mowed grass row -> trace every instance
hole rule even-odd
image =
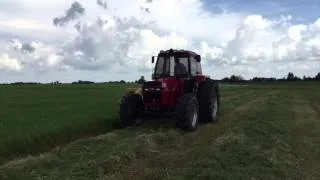
[[[128,87],[134,87],[137,85],[96,85],[30,85],[16,86],[4,85],[0,86],[0,164],[13,157],[50,150],[54,146],[68,142],[77,138],[106,132],[113,129],[113,123],[115,123],[118,109],[118,101],[124,93]]]
[[[147,122],[141,126],[111,132],[93,138],[83,139],[41,155],[13,161],[0,167],[0,176],[4,179],[319,179],[320,159],[320,114],[319,110],[320,100],[320,86],[316,84],[299,84],[295,85],[285,85],[234,87],[223,88],[222,109],[221,119],[218,123],[200,125],[196,132],[186,133],[161,123]],[[238,97],[233,95],[238,93]]]

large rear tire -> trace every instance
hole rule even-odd
[[[178,100],[175,111],[177,120],[177,123],[178,127],[184,131],[193,131],[197,128],[198,122],[199,108],[198,107],[198,101],[196,97],[192,93],[188,93],[181,96],[182,97]]]
[[[130,94],[122,97],[119,111],[120,125],[121,128],[125,128],[134,124],[137,118],[141,117],[142,114],[143,104],[142,96],[138,94]]]
[[[210,123],[216,122],[219,120],[220,110],[220,99],[219,86],[214,80],[210,79],[209,79],[205,81],[204,81],[200,88],[199,97],[199,115],[200,121],[205,123],[208,122],[212,122]]]

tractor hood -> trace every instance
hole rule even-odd
[[[176,78],[172,77],[173,78],[169,77],[165,77],[167,78],[157,78],[156,80],[150,81],[145,82],[143,86],[145,88],[157,88],[166,89],[170,89],[174,88],[175,85],[177,85],[177,81],[178,81]]]

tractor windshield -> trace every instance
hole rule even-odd
[[[188,66],[189,62],[189,57],[187,56],[178,56],[174,57],[171,61],[169,56],[159,56],[155,67],[154,76],[157,77],[161,77],[174,76],[183,77],[189,74]]]
[[[174,72],[176,76],[183,75],[189,74],[188,73],[188,57],[181,57],[179,58],[175,58],[175,61]]]
[[[170,74],[170,61],[169,57],[160,56],[159,58],[158,56],[157,65],[156,63],[155,71],[154,75],[157,76],[169,76]]]

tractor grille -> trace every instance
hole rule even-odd
[[[149,103],[160,103],[161,99],[161,94],[162,90],[161,86],[161,82],[155,81],[151,81],[149,82],[145,82],[143,86],[143,96],[144,102]]]
[[[147,103],[160,103],[161,99],[161,91],[149,90],[148,91],[144,91],[143,96],[144,101]]]
[[[161,84],[163,84],[159,81],[150,81],[146,82],[142,85],[147,88],[148,87],[161,87]]]

